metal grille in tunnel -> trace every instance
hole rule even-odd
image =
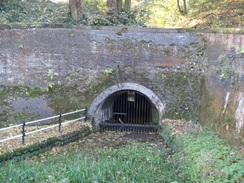
[[[114,123],[138,124],[150,124],[152,120],[152,109],[150,101],[144,96],[140,94],[133,91],[128,91],[118,95],[113,104],[113,119]]]
[[[158,113],[155,107],[148,98],[144,95],[138,92],[131,90],[125,90],[116,93],[109,97],[105,103],[103,107],[104,112],[103,113],[103,122],[99,124],[101,131],[133,131],[138,133],[153,132],[158,132],[160,128],[160,125],[158,125]]]

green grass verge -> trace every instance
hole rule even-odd
[[[217,135],[209,131],[193,133],[185,136],[171,136],[169,130],[164,127],[163,135],[165,139],[165,148],[148,143],[132,143],[126,146],[120,148],[96,149],[88,149],[67,151],[61,154],[55,154],[49,155],[44,158],[27,159],[20,161],[9,161],[0,167],[0,182],[22,182],[84,182],[88,183],[101,182],[118,182],[123,183],[131,182],[146,183],[150,182],[167,183],[185,183],[232,182],[241,183],[244,173],[243,169],[244,162],[236,151],[227,146]]]
[[[35,161],[27,158],[25,161],[16,162],[12,161],[0,168],[1,173],[0,178],[1,182],[93,182],[167,182],[175,176],[174,174],[168,174],[167,170],[171,168],[171,163],[164,163],[162,156],[162,151],[158,147],[145,144],[131,144],[118,149],[111,148],[107,149],[99,149],[92,151],[87,150],[80,152],[71,152],[61,156],[56,155],[48,156],[45,160]]]
[[[177,182],[191,182],[200,183],[198,182],[209,183],[211,182],[216,183],[241,183],[244,179],[244,162],[243,155],[231,148],[220,138],[214,132],[208,131],[200,131],[182,136],[171,136],[164,132],[164,136],[167,135],[165,138],[168,145],[168,150],[172,155],[171,161],[174,165],[175,170],[177,175]]]

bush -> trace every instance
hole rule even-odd
[[[9,1],[5,0],[0,3],[0,23],[54,23],[65,23],[74,24],[106,26],[119,25],[133,25],[144,26],[147,16],[143,15],[146,7],[136,7],[128,12],[120,12],[117,16],[107,14],[107,10],[106,5],[103,1],[99,1],[101,3],[96,3],[97,1],[84,1],[83,6],[84,18],[80,20],[75,20],[70,16],[68,4],[63,3],[41,2],[34,2],[13,0]]]

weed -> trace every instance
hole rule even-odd
[[[225,55],[220,55],[218,58],[219,61],[224,61],[225,59]]]
[[[104,70],[104,74],[107,76],[109,76],[111,73],[112,75],[113,69],[109,68],[108,68]]]
[[[52,80],[54,79],[54,76],[58,76],[59,74],[58,73],[54,73],[50,68],[47,73],[47,74],[51,81]],[[53,82],[48,82],[47,87],[45,88],[47,92],[52,90],[55,85],[55,83]]]
[[[236,51],[237,49],[236,54],[243,54],[244,52],[244,47],[235,47]]]

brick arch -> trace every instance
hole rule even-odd
[[[88,111],[88,118],[96,125],[100,123],[102,118],[103,112],[103,108],[102,110],[103,105],[111,96],[117,92],[125,90],[133,90],[137,92],[139,92],[147,97],[155,107],[157,110],[159,117],[159,121],[163,120],[162,119],[162,116],[165,110],[165,106],[152,90],[149,89],[139,84],[135,83],[119,83],[121,84],[114,85],[108,88],[101,93],[95,98],[90,107]]]

